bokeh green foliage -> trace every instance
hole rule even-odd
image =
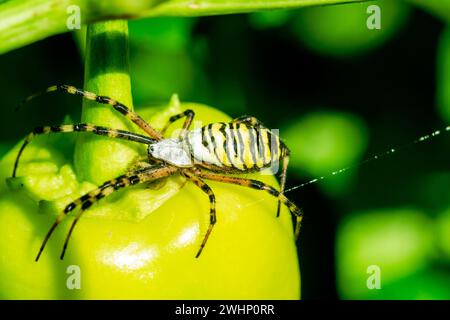
[[[345,57],[349,57],[368,52],[382,45],[400,31],[407,21],[410,9],[408,5],[401,1],[380,0],[367,3],[358,3],[341,6],[332,6],[321,8],[309,8],[301,11],[294,21],[294,28],[299,40],[307,47],[319,53],[332,56]],[[367,9],[370,4],[380,8],[381,29],[375,32],[367,27],[366,24],[368,17]]]
[[[439,111],[444,119],[448,122],[450,122],[450,27],[448,27],[442,34],[440,38],[438,51],[437,66],[437,103]]]
[[[350,165],[358,163],[363,155],[368,143],[368,137],[367,128],[363,121],[355,115],[336,111],[326,110],[316,112],[312,112],[297,120],[283,130],[286,143],[291,147],[292,156],[291,169],[298,173],[303,177],[311,179],[328,175],[338,168],[344,168]],[[341,175],[337,174],[333,179],[320,184],[324,191],[331,195],[336,194],[343,194],[351,182],[355,171],[351,171]]]
[[[447,170],[429,173],[418,182],[420,191],[414,204],[387,207],[382,205],[365,210],[344,209],[337,231],[336,240],[336,264],[338,291],[342,299],[450,299],[450,287],[443,283],[449,283],[450,277],[444,266],[448,264],[450,224],[449,216],[450,196],[447,190],[450,183]],[[249,21],[258,30],[291,26],[291,30],[301,45],[320,55],[349,60],[373,54],[380,50],[404,30],[411,19],[411,9],[405,2],[391,1],[374,1],[381,9],[382,29],[378,31],[369,30],[365,25],[368,4],[355,4],[322,8],[309,8],[296,13],[254,13]],[[281,133],[292,151],[291,172],[299,177],[311,179],[329,175],[335,170],[356,164],[363,159],[369,142],[368,126],[355,114],[336,111],[331,108],[319,108],[285,123]],[[448,28],[441,33],[436,49],[437,53],[436,69],[437,73],[437,108],[444,123],[450,122],[450,34]],[[339,195],[346,194],[350,197],[359,171],[364,169],[359,168],[319,182],[321,190],[329,196],[339,199]],[[371,264],[381,268],[381,290],[370,290],[366,283],[371,274],[367,269]],[[415,187],[404,187],[404,192],[411,192]],[[429,63],[424,60],[416,63]]]
[[[439,219],[433,220],[426,214],[415,209],[401,208],[387,208],[368,212],[357,212],[345,218],[341,223],[338,230],[337,254],[339,258],[337,268],[339,281],[338,286],[343,298],[353,299],[447,299],[450,295],[450,287],[440,283],[448,283],[450,276],[435,261],[444,261],[440,247],[447,240],[449,231],[448,214]],[[380,272],[381,286],[380,290],[374,289],[368,291],[367,282],[373,271],[366,269],[370,266],[379,267]]]
[[[250,22],[255,28],[262,29],[277,27],[290,23],[292,31],[300,43],[309,49],[321,54],[335,57],[348,58],[367,53],[381,46],[397,35],[407,23],[410,16],[411,9],[409,5],[402,1],[378,0],[367,3],[359,3],[331,6],[306,8],[295,13],[291,11],[265,12],[254,13],[250,15]],[[373,14],[373,11],[368,11],[368,6],[378,6],[380,14],[381,29],[375,32],[367,27],[368,16]]]
[[[134,97],[138,104],[151,101],[162,101],[171,93],[176,92],[183,96],[193,91],[197,74],[193,63],[194,55],[189,52],[192,47],[190,39],[195,20],[191,19],[167,18],[157,18],[153,19],[130,21],[131,45],[132,75],[134,84],[133,89]]]

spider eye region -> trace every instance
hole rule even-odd
[[[163,160],[163,161],[178,167],[189,167],[193,166],[193,164],[189,150],[185,144],[183,140],[177,139],[164,139],[162,140],[150,145],[148,151],[150,156],[156,159]]]

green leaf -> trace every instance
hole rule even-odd
[[[366,1],[364,0],[254,0],[173,0],[169,1],[155,0],[135,0],[131,1],[113,0],[75,0],[71,1],[51,0],[12,0],[0,4],[0,54],[26,45],[53,35],[72,31],[67,26],[67,22],[74,13],[67,9],[71,6],[79,6],[80,21],[83,25],[106,20],[121,19],[134,19],[148,17],[177,16],[189,17],[251,12],[267,10],[296,8],[309,6]]]

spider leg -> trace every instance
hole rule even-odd
[[[209,196],[210,208],[210,222],[207,231],[205,235],[198,251],[195,257],[198,258],[202,252],[210,235],[215,224],[217,220],[216,217],[216,210],[215,206],[216,202],[215,196],[211,188],[201,179],[195,176],[196,175],[186,170],[183,170],[183,174],[189,179],[198,187]]]
[[[287,206],[290,211],[296,218],[295,233],[295,237],[297,238],[299,234],[300,229],[300,225],[302,220],[303,215],[300,209],[292,202],[281,193],[271,186],[257,180],[234,177],[227,176],[205,171],[200,169],[196,168],[194,172],[197,177],[203,178],[207,180],[211,180],[225,183],[229,183],[247,187],[254,189],[266,191],[273,196],[278,198],[278,200],[282,203]]]
[[[259,120],[256,117],[252,116],[245,115],[240,117],[239,117],[232,120],[231,122],[234,123],[244,123],[254,127],[258,127],[265,128],[267,127]]]
[[[289,160],[289,150],[283,145],[282,150],[281,148],[282,153],[280,159],[282,163],[282,170],[280,176],[280,194],[283,194],[285,187],[287,171]],[[256,127],[268,129],[261,121],[256,118],[252,116],[242,116],[232,120],[233,123],[244,123]],[[281,206],[281,201],[279,199],[277,209],[277,217],[279,217]]]
[[[133,122],[143,130],[152,138],[158,140],[162,139],[162,135],[152,127],[136,113],[132,111],[127,107],[123,104],[109,97],[105,96],[101,96],[94,93],[82,90],[73,86],[67,85],[54,85],[41,92],[32,95],[24,99],[21,105],[39,96],[46,94],[46,93],[58,91],[81,96],[86,99],[97,102],[97,103],[109,105],[119,112],[124,116],[129,119]]]
[[[76,216],[72,224],[65,240],[63,249],[60,258],[63,259],[72,233],[77,223],[84,212],[96,202],[101,199],[124,187],[150,181],[169,176],[179,170],[175,167],[160,164],[152,167],[139,170],[122,175],[112,180],[106,182],[97,188],[79,198],[67,205],[63,211],[59,215],[48,232],[40,248],[35,261],[38,261],[49,239],[53,232],[63,219],[72,211],[81,206],[81,210]]]
[[[50,126],[38,127],[33,130],[26,138],[20,149],[15,161],[13,172],[13,176],[15,178],[19,160],[25,148],[31,141],[35,137],[42,134],[54,133],[85,132],[90,132],[96,134],[110,137],[123,139],[136,142],[146,144],[151,144],[154,140],[146,136],[122,130],[118,130],[105,127],[88,124],[76,124],[74,125],[66,125]]]
[[[192,123],[193,119],[195,115],[194,111],[190,109],[188,109],[183,112],[174,116],[170,117],[168,122],[165,126],[161,131],[161,134],[164,135],[164,134],[170,125],[177,120],[181,118],[186,117],[186,119],[183,126],[181,131],[180,134],[181,137],[184,136]]]

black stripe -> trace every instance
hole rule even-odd
[[[66,91],[68,91],[68,87],[70,86],[67,85],[56,85],[57,90]]]
[[[277,142],[278,136],[271,133],[269,135],[270,139],[271,151],[271,160],[278,160],[279,158],[278,149],[277,145],[279,144]],[[274,144],[272,147],[272,140]]]
[[[107,195],[102,192],[101,192],[96,195],[96,199],[99,200],[106,196]]]
[[[95,126],[93,129],[93,133],[94,132],[101,135],[106,135],[110,132],[115,130],[108,130],[107,128],[99,126]]]
[[[37,134],[42,134],[44,131],[44,127],[37,127],[34,129],[34,133]]]
[[[91,205],[92,207],[93,202],[91,200],[87,200],[87,201],[83,203],[81,209],[84,210],[88,209]]]
[[[85,131],[87,126],[85,125],[87,124],[77,124],[75,125],[74,126],[74,131]]]
[[[79,199],[83,202],[87,200],[91,197],[89,194],[86,194],[84,195]]]
[[[222,164],[222,162],[219,157],[217,153],[217,144],[215,140],[215,138],[212,132],[212,130],[213,124],[209,124],[207,128],[208,130],[208,134],[212,143],[212,145],[213,149],[209,148],[210,153],[213,153],[216,157],[218,161],[218,162]]]
[[[114,187],[115,190],[117,190],[123,187],[125,187],[125,181],[122,179],[119,180],[115,183],[113,187]]]
[[[111,99],[109,97],[103,96],[96,96],[96,102],[104,104],[108,104]]]
[[[106,182],[102,185],[101,186],[102,189],[105,188],[109,187],[113,181],[117,181],[115,180],[110,180]]]
[[[118,102],[116,102],[113,106],[113,108],[120,112],[121,113],[125,115],[126,115],[130,112],[128,108],[124,105]]]
[[[272,158],[272,150],[271,135],[270,135],[268,130],[263,131],[265,132],[267,139],[267,143],[269,150],[269,159],[266,159],[270,162]]]
[[[260,181],[256,180],[252,180],[248,181],[250,182],[250,187],[254,188],[255,189],[263,189],[264,185],[265,184]]]
[[[133,185],[139,183],[141,179],[140,178],[140,177],[136,175],[134,176],[129,177],[130,184]]]
[[[179,119],[183,117],[184,115],[184,113],[176,115],[175,115],[169,118],[169,122],[174,122]]]
[[[51,131],[57,133],[55,132],[60,132],[62,131],[62,127],[60,126],[51,126],[50,129]]]
[[[254,133],[254,131],[253,127],[247,126],[246,124],[246,126],[248,130],[250,139],[249,150],[250,153],[253,161],[253,166],[251,167],[255,167],[257,163],[256,152],[256,148],[255,150],[256,144]]]
[[[64,213],[67,213],[73,210],[76,206],[77,205],[73,202],[66,206],[65,210],[64,208]]]
[[[268,189],[264,189],[266,190],[272,195],[276,197],[278,197],[280,193],[278,191],[271,187],[266,188]]]
[[[260,129],[255,127],[256,139],[255,138],[256,142],[256,145],[258,152],[257,154],[259,158],[260,155],[259,153],[260,151]]]
[[[235,156],[239,155],[238,154],[237,143],[236,138],[234,134],[234,127],[233,123],[230,123],[229,125],[229,129],[233,146]]]
[[[204,147],[208,148],[209,144],[206,138],[205,131],[205,126],[201,128],[201,135],[202,143]]]
[[[259,128],[255,131],[257,132],[257,139],[258,151],[263,161],[264,166],[265,165],[267,160],[265,157],[265,147],[263,137],[261,133],[262,129],[263,130],[265,129]]]

